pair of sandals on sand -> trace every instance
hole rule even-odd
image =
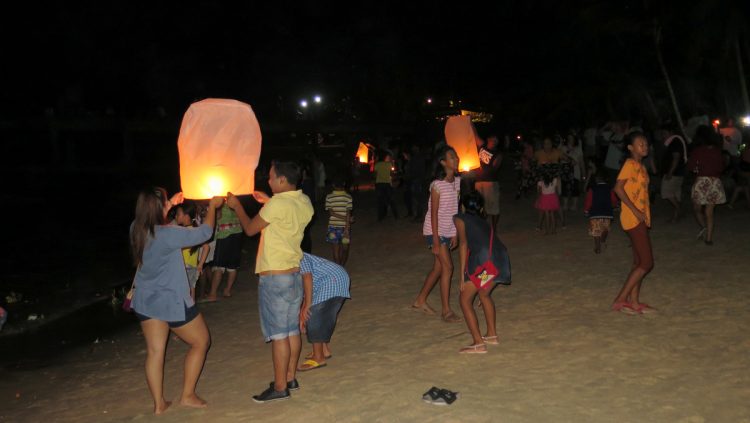
[[[421,305],[411,305],[410,310],[417,312],[421,312],[428,315],[437,315],[437,312],[425,302]],[[454,323],[461,322],[462,318],[458,316],[452,311],[448,312],[450,313],[441,316],[442,320],[447,323]]]
[[[424,402],[436,405],[449,405],[453,403],[457,399],[461,396],[459,392],[455,392],[445,389],[438,388],[434,386],[424,393],[422,398]]]

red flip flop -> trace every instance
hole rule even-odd
[[[639,311],[633,308],[632,304],[626,301],[618,302],[613,303],[611,307],[612,311],[622,312],[626,314],[631,315],[639,314]]]

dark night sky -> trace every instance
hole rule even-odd
[[[19,14],[9,35],[5,37],[10,101],[4,105],[5,113],[39,114],[46,108],[102,111],[109,107],[124,115],[146,113],[161,105],[171,114],[180,114],[192,100],[208,97],[233,97],[270,110],[279,105],[291,108],[300,97],[317,91],[334,100],[347,96],[373,119],[389,119],[404,110],[416,109],[427,95],[440,99],[459,98],[492,111],[508,113],[553,113],[557,110],[585,108],[599,109],[606,98],[622,99],[623,91],[634,85],[647,89],[661,102],[664,88],[654,54],[651,29],[655,16],[664,26],[664,55],[678,82],[685,76],[692,81],[710,71],[711,55],[726,56],[726,48],[711,49],[710,44],[725,38],[728,4],[740,11],[740,22],[746,22],[746,5],[738,1],[710,1],[684,8],[679,1],[656,2],[640,1],[600,1],[558,2],[505,0],[486,6],[475,3],[440,8],[433,3],[418,4],[374,2],[342,9],[310,0],[291,5],[245,2],[231,6],[218,2],[191,3],[177,7],[156,3],[145,5],[114,1],[77,5],[61,3],[41,13],[28,10]],[[711,86],[695,88],[696,96],[710,103]]]

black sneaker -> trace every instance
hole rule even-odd
[[[422,398],[424,402],[431,403],[438,399],[440,394],[440,389],[436,387],[429,388],[431,389],[424,393]]]
[[[300,389],[300,386],[296,378],[294,380],[290,381],[287,382],[287,389],[291,391],[295,391]],[[274,383],[273,381],[268,384],[272,387],[274,386],[275,382]]]
[[[272,385],[260,394],[252,397],[255,402],[260,403],[273,402],[271,401],[284,400],[289,399],[291,396],[288,388],[282,391],[276,391]]]

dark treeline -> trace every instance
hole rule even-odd
[[[13,23],[24,29],[17,37],[6,37],[9,91],[2,106],[4,116],[113,114],[127,116],[180,116],[191,102],[208,97],[234,97],[252,104],[264,121],[282,121],[303,117],[332,121],[415,121],[424,116],[425,98],[434,96],[436,103],[462,99],[464,104],[484,108],[515,127],[635,118],[658,121],[674,119],[674,111],[659,55],[670,79],[681,114],[740,114],[748,110],[745,80],[749,65],[748,3],[739,0],[679,1],[604,1],[554,2],[505,0],[482,6],[447,9],[411,4],[370,3],[351,9],[335,8],[307,1],[290,8],[248,3],[231,7],[221,4],[180,5],[153,4],[144,9],[122,1],[88,5],[59,4],[43,13],[20,12]],[[304,116],[297,102],[317,93],[324,95],[324,104],[314,116]]]

